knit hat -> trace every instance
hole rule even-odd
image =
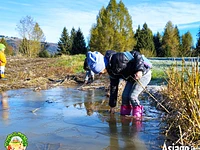
[[[0,43],[0,51],[4,49],[5,49],[5,45]]]
[[[87,54],[87,59],[89,68],[96,74],[98,74],[106,68],[106,66],[108,63],[107,59],[99,52],[95,51],[93,52],[89,51]]]

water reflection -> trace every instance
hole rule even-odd
[[[141,130],[142,125],[142,121],[135,120],[134,118],[128,118],[124,116],[122,116],[110,115],[110,119],[107,120],[109,126],[110,142],[108,149],[116,149],[130,150],[128,149],[137,150],[147,150],[147,149],[144,142],[140,140],[138,135]]]
[[[95,95],[94,90],[90,90],[90,92],[89,90],[86,96],[84,104],[85,106],[86,111],[88,116],[91,116],[94,112],[95,107],[94,104],[94,99]]]
[[[2,109],[1,107],[2,113],[1,111],[2,115],[2,118],[5,123],[7,123],[7,122],[9,118],[9,109],[8,111],[9,107],[8,100],[8,96],[7,92],[1,92],[1,105]]]
[[[156,125],[159,124],[159,120],[143,120],[142,122],[138,122],[132,119],[128,119],[123,116],[120,116],[119,112],[111,116],[108,112],[109,108],[108,103],[108,99],[105,95],[105,92],[101,90],[97,90],[79,91],[74,88],[56,88],[44,91],[34,92],[31,90],[26,90],[8,91],[8,93],[1,93],[0,98],[0,115],[4,119],[0,119],[0,149],[4,149],[3,144],[7,135],[15,131],[19,131],[25,134],[32,141],[29,141],[29,149],[45,149],[47,146],[53,149],[72,149],[84,149],[91,150],[96,149],[115,150],[122,149],[127,150],[131,149],[144,150],[146,149],[144,142],[146,143],[146,146],[151,146],[147,149],[154,149],[155,150],[155,145],[159,144],[159,133],[160,129]],[[152,115],[153,118],[157,118],[157,112],[155,111],[155,113],[149,112],[147,116]],[[154,110],[147,102],[144,106],[150,110]],[[31,111],[37,108],[42,108],[37,111],[37,116]],[[44,148],[35,147],[39,144],[44,145]],[[9,121],[9,124],[5,124],[6,121]],[[161,137],[160,139],[161,143],[163,140]],[[154,145],[154,148],[150,145]]]

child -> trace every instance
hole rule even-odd
[[[5,46],[5,45],[0,43],[0,79],[2,80],[6,80],[5,77],[4,72],[6,63],[7,63],[5,54],[4,53],[6,47]]]
[[[126,52],[116,52],[111,50],[107,50],[105,55],[104,57],[101,53],[94,51],[96,52],[88,52],[87,56],[88,64],[91,70],[96,74],[105,74],[107,71],[110,77],[110,97],[109,101],[110,111],[112,113],[114,113],[114,108],[116,105],[118,92],[118,88],[119,82],[121,78],[127,81],[124,90],[122,94],[122,103],[120,111],[121,115],[130,115],[130,114],[132,110],[132,115],[137,118],[141,118],[143,110],[143,106],[140,105],[140,101],[138,99],[139,94],[143,91],[143,87],[147,86],[151,79],[151,66],[145,65],[144,58],[140,53],[136,51]],[[143,86],[140,85],[142,84]]]
[[[84,62],[84,70],[86,71],[86,75],[84,81],[85,84],[89,84],[87,83],[92,82],[94,81],[94,73],[88,66],[87,61],[87,57]]]

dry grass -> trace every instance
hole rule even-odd
[[[54,84],[52,81],[47,80],[49,79],[58,80],[66,78],[67,75],[70,79],[74,77],[73,73],[77,73],[77,69],[81,73],[84,60],[84,56],[82,55],[78,55],[76,56],[68,56],[56,58],[35,58],[13,57],[8,57],[7,60],[7,64],[5,70],[5,75],[7,79],[6,81],[0,80],[0,91],[3,91],[11,89],[25,88],[29,88],[46,89]],[[69,65],[73,63],[74,65]],[[67,84],[67,82],[64,83]]]
[[[176,65],[176,64],[166,71],[168,79],[167,89],[163,91],[164,95],[168,98],[165,102],[165,103],[170,111],[170,113],[167,117],[166,120],[169,126],[167,133],[168,135],[172,135],[174,136],[176,140],[176,144],[187,145],[200,146],[200,77],[199,66],[198,61],[194,62],[191,62],[191,66],[187,66],[183,60],[181,68]]]

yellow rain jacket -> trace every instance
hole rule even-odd
[[[3,51],[0,51],[0,66],[5,66],[7,62],[6,57]]]

